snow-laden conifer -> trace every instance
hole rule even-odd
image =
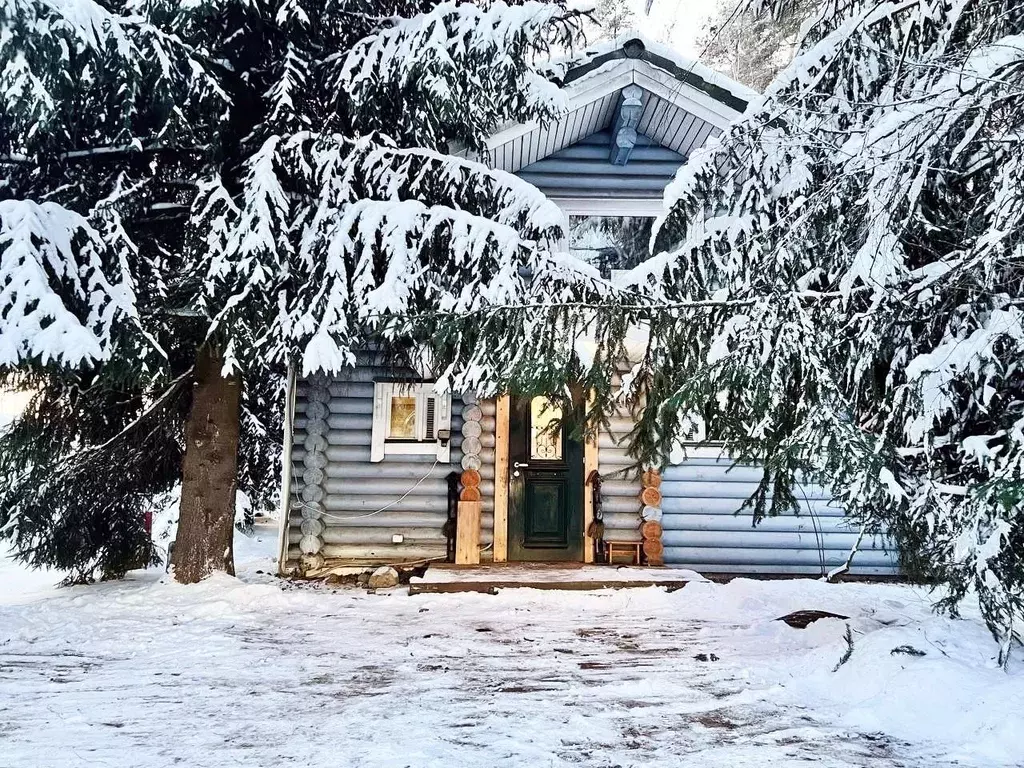
[[[1024,621],[1024,213],[1024,7],[1009,0],[925,0],[917,1],[829,0],[804,25],[797,57],[744,116],[688,159],[666,191],[665,212],[656,225],[649,259],[632,269],[621,288],[589,303],[556,297],[464,318],[438,318],[433,335],[447,345],[447,375],[469,389],[555,392],[571,381],[590,395],[589,430],[625,404],[636,408],[630,449],[640,464],[662,464],[695,435],[695,414],[705,421],[707,434],[738,462],[757,462],[765,472],[748,504],[755,517],[800,509],[800,481],[816,480],[830,487],[856,527],[866,532],[884,528],[896,538],[905,571],[949,586],[940,605],[954,610],[964,595],[976,590],[989,626],[1008,652]],[[525,328],[532,343],[518,344]]]
[[[453,141],[475,150],[500,124],[551,117],[565,108],[562,94],[541,74],[550,48],[571,46],[579,29],[577,17],[557,3],[439,4],[409,0],[239,0],[181,3],[164,0],[10,0],[0,5],[0,345],[5,381],[37,392],[26,415],[0,438],[0,525],[28,560],[71,569],[75,578],[121,571],[139,561],[142,512],[176,484],[185,455],[178,577],[191,581],[218,567],[230,570],[230,521],[235,479],[225,458],[238,454],[238,483],[257,504],[276,493],[282,375],[289,361],[305,372],[339,370],[368,335],[408,342],[406,329],[388,319],[428,311],[461,312],[496,302],[520,302],[533,287],[549,285],[565,299],[578,278],[572,263],[550,252],[562,236],[559,212],[535,190],[509,176],[444,154]],[[202,520],[218,519],[217,530],[203,530]]]
[[[684,166],[667,192],[666,212],[655,238],[653,259],[634,270],[633,281],[660,304],[708,299],[708,308],[655,312],[647,371],[656,372],[654,400],[662,404],[661,441],[672,440],[675,406],[702,408],[714,430],[738,457],[763,461],[766,475],[753,504],[758,515],[796,505],[793,479],[803,470],[829,483],[849,514],[869,528],[882,523],[898,536],[908,565],[949,585],[948,607],[976,589],[990,627],[1007,648],[1024,630],[1024,324],[1024,7],[1005,0],[927,0],[905,3],[836,0],[806,22],[800,52],[757,105]]]

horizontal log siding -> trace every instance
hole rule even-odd
[[[585,137],[578,142],[528,165],[516,174],[552,197],[617,197],[638,198],[647,197],[662,198],[665,187],[685,161],[685,157],[640,135],[628,163],[619,167],[608,162],[611,140],[610,131],[603,130]]]
[[[447,473],[461,471],[462,415],[463,403],[459,397],[453,397],[451,462],[434,466],[433,455],[388,456],[380,463],[370,463],[374,379],[396,375],[362,359],[357,367],[330,382],[327,423],[326,476],[323,486],[326,491],[322,555],[328,561],[346,560],[394,563],[446,557],[446,541],[442,530],[447,518]],[[481,546],[490,546],[493,532],[494,440],[494,402],[483,402],[483,429]],[[301,497],[307,417],[307,383],[301,380],[297,384],[291,497],[293,502]],[[289,519],[287,569],[299,565],[302,513],[294,502]],[[392,544],[393,533],[405,536],[402,544]],[[426,476],[404,499],[397,500]],[[490,549],[486,549],[481,559],[490,560]],[[390,504],[386,510],[368,515]]]
[[[598,435],[598,470],[602,479],[602,508],[605,527],[604,540],[625,541],[641,541],[639,529],[641,504],[639,496],[642,489],[638,472],[633,466],[634,462],[627,453],[625,439],[634,424],[627,413],[621,412],[609,420],[608,428],[602,427]]]
[[[801,515],[788,514],[767,518],[753,528],[750,510],[739,512],[742,502],[753,493],[760,474],[758,467],[732,466],[730,460],[712,454],[713,449],[703,448],[680,463],[666,468],[663,474],[663,539],[666,563],[708,573],[799,574],[819,575],[842,564],[856,541],[859,529],[844,516],[842,509],[831,504],[828,493],[822,488],[807,486],[801,488]],[[853,561],[852,574],[865,576],[896,575],[898,570],[896,550],[881,536],[865,536],[860,549]]]

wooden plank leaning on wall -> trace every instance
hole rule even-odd
[[[509,432],[510,398],[507,394],[496,398],[495,431],[494,513],[493,518],[493,562],[506,562],[508,549],[508,500],[509,478]]]
[[[456,564],[469,565],[476,565],[480,563],[480,528],[481,502],[477,501],[459,501],[457,511],[458,518],[456,542]]]

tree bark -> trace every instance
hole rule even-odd
[[[222,376],[223,356],[218,350],[203,346],[197,354],[191,410],[185,428],[185,450],[178,526],[172,561],[176,581],[187,584],[198,582],[218,569],[234,575],[233,550],[233,534],[237,477],[237,457],[240,427],[240,397],[241,383],[237,375]]]

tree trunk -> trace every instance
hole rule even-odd
[[[183,462],[179,520],[173,555],[174,577],[180,583],[196,583],[218,569],[234,575],[233,550],[233,530],[237,481],[237,456],[240,427],[240,379],[235,375],[227,377],[222,376],[223,357],[218,350],[204,347],[197,354],[191,410],[185,428],[185,454]]]

